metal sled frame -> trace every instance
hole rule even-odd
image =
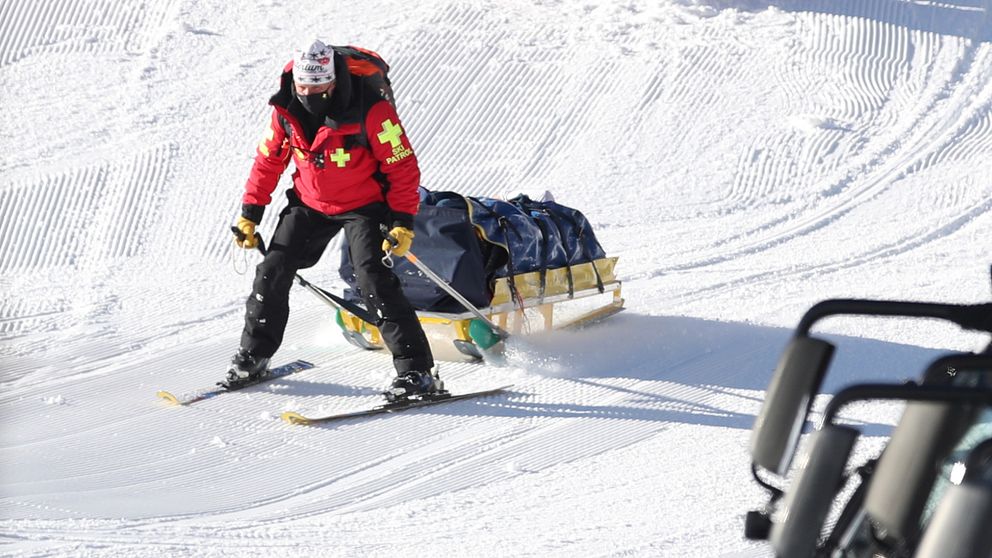
[[[623,310],[624,300],[621,295],[621,283],[615,276],[616,257],[606,257],[587,263],[546,270],[542,294],[541,272],[537,271],[514,275],[513,284],[523,304],[513,300],[508,277],[495,280],[494,293],[490,306],[478,309],[495,324],[513,335],[558,329],[573,328],[606,318]],[[469,361],[482,359],[488,350],[472,336],[471,326],[473,321],[480,321],[471,312],[449,313],[418,311],[418,316],[430,343],[436,360]],[[367,350],[383,348],[381,335],[376,327],[341,308],[338,313],[338,322],[346,339],[356,346]],[[577,306],[582,298],[596,303],[591,307],[569,312],[565,305]],[[569,285],[569,268],[571,272],[571,293]]]

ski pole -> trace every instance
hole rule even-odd
[[[370,324],[376,324],[376,319],[371,316],[366,310],[336,295],[309,282],[297,273],[295,277],[298,284],[310,291],[316,297],[336,310],[346,310],[360,319]],[[257,248],[264,257],[267,253],[264,241],[258,233],[255,233],[255,238],[257,242]],[[232,231],[238,238],[242,243],[247,237],[241,230],[234,226],[231,226]]]
[[[487,325],[494,334],[501,340],[505,340],[509,338],[510,334],[495,324],[474,305],[432,270],[422,262],[412,252],[408,251],[403,255],[407,260],[455,299],[480,320]],[[390,244],[394,247],[398,245],[398,241],[387,233],[386,237]],[[383,259],[384,263],[391,257],[392,251],[390,250]]]

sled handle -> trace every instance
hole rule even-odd
[[[408,261],[461,304],[477,318],[487,325],[496,336],[501,340],[507,340],[511,335],[494,323],[460,293],[451,286],[443,279],[421,261],[411,251],[407,251],[404,256]],[[383,260],[384,266],[389,261],[388,267],[392,267],[392,250],[388,250]],[[384,229],[383,233],[392,246],[398,245],[398,241],[390,235]]]
[[[495,324],[476,307],[417,258],[412,252],[408,251],[405,255],[405,258],[461,304],[474,315],[485,324],[498,336],[500,340],[505,340],[509,338],[510,334]]]

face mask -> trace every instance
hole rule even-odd
[[[331,103],[331,96],[326,92],[307,95],[301,95],[297,94],[297,98],[306,111],[313,115],[320,116],[326,115],[329,111]]]

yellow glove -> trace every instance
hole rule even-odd
[[[242,216],[243,217],[239,217],[235,227],[245,235],[243,241],[241,238],[235,237],[235,243],[240,247],[247,249],[252,249],[256,248],[258,244],[255,231],[257,224],[254,222]]]
[[[414,235],[413,231],[405,227],[397,226],[389,231],[389,236],[398,242],[395,246],[391,243],[389,239],[384,240],[382,246],[383,251],[388,253],[391,249],[393,255],[401,257],[405,256],[411,246]]]

